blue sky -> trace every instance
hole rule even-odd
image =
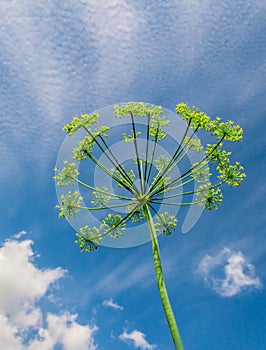
[[[0,165],[1,194],[0,249],[0,340],[5,349],[39,350],[58,349],[104,350],[115,349],[169,350],[173,348],[157,291],[150,244],[124,249],[102,247],[93,254],[81,254],[74,242],[75,232],[66,220],[58,218],[57,201],[53,178],[53,172],[60,146],[65,137],[62,127],[74,116],[125,101],[142,101],[160,105],[172,111],[179,102],[197,106],[208,114],[234,120],[244,128],[244,140],[232,146],[234,157],[244,165],[247,177],[239,188],[225,189],[223,203],[217,212],[205,212],[189,234],[181,234],[181,222],[175,234],[159,239],[167,286],[182,337],[185,349],[216,350],[224,349],[265,350],[265,266],[265,129],[265,1],[196,1],[110,1],[69,0],[65,1],[2,0],[0,11]]]

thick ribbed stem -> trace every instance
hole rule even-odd
[[[148,205],[144,205],[144,210],[145,216],[147,220],[151,238],[154,263],[155,271],[157,282],[157,284],[162,304],[171,334],[174,344],[176,350],[184,350],[178,328],[176,322],[174,314],[171,306],[166,287],[164,279],[163,274],[160,256],[159,246],[155,229],[154,224]]]

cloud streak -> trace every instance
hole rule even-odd
[[[122,306],[115,302],[111,299],[109,300],[104,300],[102,304],[107,307],[114,308],[112,309],[121,310],[121,312],[124,308]]]
[[[223,297],[232,297],[238,294],[248,288],[261,288],[262,284],[259,278],[255,274],[255,268],[241,252],[232,252],[229,248],[225,248],[215,256],[205,255],[203,259],[200,262],[198,270],[199,274],[203,277],[208,286],[218,294]]]

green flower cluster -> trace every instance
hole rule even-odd
[[[166,235],[166,236],[170,235],[175,231],[176,227],[177,220],[174,216],[169,214],[168,212],[165,212],[159,215],[156,215],[156,221],[154,225],[156,232],[162,233],[162,235]]]
[[[109,214],[106,218],[102,220],[102,223],[99,228],[95,226],[91,228],[87,225],[80,229],[80,233],[76,233],[77,240],[75,241],[79,246],[82,252],[89,252],[93,251],[97,249],[97,245],[101,242],[102,238],[107,235],[111,238],[117,238],[121,236],[125,230],[125,225],[121,216],[117,214]]]
[[[229,157],[231,154],[231,152],[228,152],[222,149],[222,143],[220,143],[218,147],[217,144],[207,144],[207,146],[205,150],[205,153],[207,157],[209,160],[210,164],[214,164],[217,162],[222,165],[230,163],[229,162]]]
[[[196,151],[197,152],[199,152],[203,150],[203,147],[201,143],[200,139],[196,139],[189,137],[186,136],[184,139],[184,147],[187,149],[192,149]]]
[[[150,137],[151,135],[153,139],[159,140],[164,139],[167,135],[167,134],[162,128],[162,127],[167,125],[171,122],[168,120],[167,120],[165,116],[153,115],[150,122],[149,131]]]
[[[79,172],[76,168],[76,164],[74,163],[70,163],[69,165],[68,161],[64,161],[65,166],[62,169],[60,173],[57,167],[53,170],[59,174],[53,177],[57,182],[57,186],[66,186],[74,183],[79,174]]]
[[[92,204],[96,207],[102,208],[106,208],[110,202],[111,198],[111,195],[107,195],[106,193],[108,190],[108,188],[107,187],[103,187],[101,191],[100,188],[96,187],[95,191],[92,192],[92,193],[94,197],[91,201]]]
[[[162,107],[160,106],[155,106],[150,104],[146,104],[141,102],[139,103],[133,102],[129,102],[129,103],[122,105],[115,105],[114,108],[115,108],[114,113],[117,118],[121,118],[130,116],[132,115],[137,116],[141,116],[146,117],[150,115],[151,116],[156,116],[161,114],[162,112]]]
[[[76,215],[80,210],[80,205],[83,198],[80,196],[78,191],[75,191],[73,194],[70,190],[66,195],[62,195],[61,198],[61,205],[57,205],[56,208],[60,209],[59,216],[61,217],[65,217],[69,219],[71,217]]]
[[[135,222],[140,222],[144,220],[145,218],[145,216],[144,211],[142,207],[139,208],[139,204],[134,200],[133,199],[132,203],[128,204],[126,210],[126,211],[130,216],[131,221],[137,223]]]
[[[90,126],[98,123],[98,119],[99,117],[98,113],[94,113],[90,115],[88,114],[82,114],[80,118],[76,117],[73,118],[71,122],[63,127],[63,130],[66,130],[69,136],[71,135],[79,129],[82,128],[90,129]]]
[[[161,116],[162,112],[162,107],[143,103],[130,102],[121,106],[115,104],[115,109],[114,113],[117,118],[120,118],[132,116],[137,117],[137,116],[146,117],[150,117],[149,130],[149,134],[152,138],[157,140],[164,139],[167,135],[162,128],[164,126],[169,124],[169,120],[167,120],[165,116]],[[135,137],[132,130],[132,136],[128,136],[125,134],[123,134],[124,140],[126,142],[130,142],[134,141]],[[136,136],[140,135],[140,131]]]
[[[118,238],[124,233],[125,229],[125,225],[126,225],[122,217],[118,214],[108,214],[108,216],[102,221],[102,225],[101,227],[104,231],[103,235],[109,234],[108,235],[109,237],[114,238]]]
[[[161,176],[162,173],[166,172],[167,169],[170,163],[170,158],[165,155],[161,155],[153,161],[156,169],[158,172],[158,174],[154,177],[153,181],[152,186],[156,183],[155,187],[154,185],[154,190],[163,190],[168,183],[170,182],[171,178],[170,176],[165,176],[167,175]]]
[[[134,142],[135,138],[135,136],[133,131],[132,129],[131,135],[126,135],[126,133],[123,134],[124,142]],[[137,138],[140,134],[141,136],[141,132],[137,131],[139,132],[136,132],[136,136]]]
[[[221,118],[216,118],[216,120],[210,122],[208,126],[209,130],[212,131],[212,135],[213,135],[217,136],[217,140],[221,140],[224,139],[230,141],[236,142],[242,140],[243,130],[239,125],[234,125],[234,121],[221,122]]]
[[[195,181],[199,183],[204,183],[208,182],[211,175],[212,175],[209,170],[208,163],[205,161],[201,161],[203,162],[194,163],[192,168],[191,175],[191,176],[194,180]]]
[[[211,210],[216,210],[222,201],[223,196],[222,195],[220,188],[216,189],[210,184],[212,183],[207,183],[200,186],[199,187],[196,193],[197,195],[197,199],[198,203],[206,209]]]
[[[220,175],[217,177],[222,180],[221,181],[226,183],[230,186],[239,186],[243,180],[246,176],[246,174],[242,172],[244,170],[243,166],[241,166],[239,162],[236,162],[235,165],[218,165],[217,169]]]
[[[85,136],[83,140],[78,143],[78,147],[74,148],[73,151],[73,159],[79,161],[87,158],[88,155],[92,153],[92,147],[96,142],[96,138],[100,136],[101,137],[108,137],[107,132],[111,129],[105,126],[100,126],[100,127],[93,131],[89,131],[89,134]]]
[[[100,244],[102,238],[100,234],[100,230],[96,227],[91,228],[87,225],[82,228],[80,228],[80,233],[76,233],[77,240],[74,242],[80,246],[81,252],[90,252],[94,251],[98,249],[97,244]]]
[[[214,121],[209,116],[202,112],[197,108],[193,106],[192,108],[188,107],[185,103],[181,103],[176,106],[176,113],[182,115],[183,119],[187,121],[195,130],[204,129],[207,131],[210,131],[213,136],[217,136],[217,140],[221,140],[225,139],[226,140],[235,142],[241,140],[243,132],[242,128],[238,125],[234,125],[234,121],[221,122],[221,118],[217,117]]]
[[[198,130],[201,129],[206,129],[208,126],[211,120],[211,118],[203,112],[202,112],[197,108],[193,106],[192,108],[188,107],[185,103],[181,103],[176,106],[176,113],[182,115],[183,119],[187,121],[193,128]]]
[[[168,157],[165,155],[161,155],[156,159],[154,160],[154,164],[157,171],[160,172],[164,171],[167,167],[169,165],[170,161],[169,157]]]
[[[56,206],[59,210],[59,216],[69,218],[76,215],[80,210],[102,210],[123,208],[121,214],[110,214],[101,220],[99,228],[84,226],[77,235],[77,242],[82,251],[94,251],[105,235],[111,238],[117,238],[124,234],[127,222],[139,223],[150,217],[148,213],[150,209],[154,211],[156,218],[154,226],[155,230],[165,235],[170,235],[176,228],[177,219],[167,211],[159,215],[155,209],[159,205],[187,206],[197,204],[208,210],[216,210],[222,201],[221,185],[238,186],[246,176],[240,163],[230,164],[230,157],[231,153],[223,148],[223,141],[238,141],[242,139],[242,129],[231,121],[223,122],[220,117],[213,120],[206,114],[195,107],[190,108],[184,103],[176,105],[176,113],[181,115],[183,120],[187,121],[187,128],[184,134],[182,141],[173,152],[170,159],[167,155],[157,155],[157,143],[167,137],[166,127],[170,122],[162,113],[162,107],[143,103],[130,102],[123,105],[114,107],[114,114],[117,118],[130,117],[132,129],[130,133],[121,134],[123,141],[127,143],[132,141],[135,151],[132,155],[132,168],[127,172],[105,140],[108,135],[109,126],[90,127],[98,123],[99,116],[96,112],[90,115],[84,114],[79,118],[75,118],[63,128],[70,136],[82,127],[87,132],[86,136],[81,140],[73,151],[73,159],[80,161],[88,157],[97,166],[116,183],[118,188],[123,188],[127,191],[110,193],[107,187],[100,188],[85,184],[78,179],[80,173],[76,168],[76,163],[69,163],[65,161],[62,169],[55,168],[56,174],[54,178],[58,186],[67,186],[76,182],[91,191],[92,197],[91,201],[92,207],[81,207],[82,200],[77,191],[73,193],[69,191],[61,197],[61,204]],[[192,164],[190,168],[181,172],[174,178],[174,170],[188,153],[190,149],[203,155],[201,160]],[[204,147],[199,139],[195,137],[196,131],[203,129],[217,141],[213,144],[209,143]],[[103,164],[92,154],[96,146],[103,152],[109,162],[109,166]],[[146,133],[139,131],[135,117],[146,117]],[[182,202],[173,200],[176,196],[195,195],[195,200]],[[145,152],[138,145],[140,136],[146,138]],[[197,187],[193,190],[179,191],[185,186],[191,187],[194,182]],[[211,184],[210,179],[216,176],[218,183]],[[152,138],[152,147],[150,142]]]

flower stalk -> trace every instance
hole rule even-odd
[[[169,328],[175,348],[175,350],[183,350],[183,345],[172,308],[170,303],[164,278],[160,255],[159,245],[155,228],[152,216],[150,211],[148,205],[144,205],[144,211],[145,215],[148,225],[151,239],[152,247],[152,251],[155,271],[158,289],[165,316],[166,317]]]

